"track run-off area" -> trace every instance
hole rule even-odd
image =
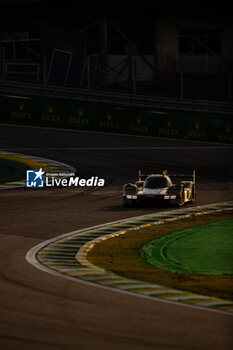
[[[219,298],[201,295],[171,288],[168,286],[157,285],[122,277],[109,271],[99,268],[88,261],[87,254],[95,245],[104,240],[119,236],[125,234],[126,230],[133,230],[154,225],[159,225],[168,222],[181,219],[188,218],[192,216],[206,215],[215,212],[222,212],[233,209],[233,202],[227,202],[208,206],[201,206],[188,209],[182,209],[147,215],[120,221],[86,229],[81,231],[66,234],[52,240],[47,241],[33,248],[28,252],[26,257],[28,261],[36,267],[40,269],[55,275],[59,273],[61,277],[77,278],[90,283],[95,283],[100,286],[115,288],[121,291],[135,293],[140,296],[148,296],[160,298],[164,301],[173,302],[178,301],[190,306],[208,307],[214,310],[230,311],[233,316],[233,301],[224,300]]]
[[[32,190],[23,188],[0,192],[1,219],[0,252],[0,317],[1,321],[0,336],[1,348],[8,349],[74,349],[91,349],[156,349],[231,349],[233,344],[232,333],[232,314],[228,311],[211,311],[206,307],[183,307],[177,302],[161,302],[162,298],[140,297],[134,293],[120,293],[113,288],[100,288],[93,284],[80,281],[69,277],[65,278],[37,269],[24,258],[32,248],[66,233],[125,219],[166,212],[168,208],[148,207],[126,208],[122,207],[122,184],[135,179],[139,168],[149,171],[160,171],[165,169],[187,173],[195,169],[197,174],[197,201],[192,205],[188,205],[184,210],[194,210],[195,206],[212,205],[233,200],[232,172],[232,161],[233,150],[231,146],[184,141],[82,132],[1,125],[0,130],[1,150],[41,157],[68,164],[81,176],[100,176],[106,178],[107,185],[102,189],[91,189],[87,190],[75,188]]]

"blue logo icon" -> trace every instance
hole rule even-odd
[[[40,170],[27,170],[26,177],[26,187],[31,188],[39,188],[44,187],[44,172],[41,167]]]

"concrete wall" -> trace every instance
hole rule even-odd
[[[0,96],[0,122],[6,122],[29,125],[37,125],[49,127],[99,131],[150,136],[170,138],[175,138],[188,140],[209,141],[224,143],[233,143],[233,122],[231,116],[226,117],[215,115],[189,113],[149,111],[112,108],[108,106],[81,102],[50,99],[28,99],[12,97],[6,97]]]

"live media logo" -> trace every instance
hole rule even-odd
[[[44,187],[44,172],[41,167],[40,170],[27,170],[26,177],[26,187],[31,188],[39,188]]]
[[[76,177],[78,176],[60,177],[59,175],[55,176],[49,176],[49,174],[44,172],[42,168],[39,170],[27,170],[26,177],[26,187],[29,188],[55,187],[72,187],[70,186],[79,187],[103,187],[105,184],[105,180],[97,176],[93,176],[87,179]]]

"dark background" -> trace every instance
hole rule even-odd
[[[37,82],[45,80],[47,84],[67,85],[73,87],[130,92],[141,94],[227,101],[232,102],[233,32],[232,13],[229,2],[165,1],[124,2],[84,1],[43,1],[37,0],[19,1],[1,1],[0,22],[0,73],[4,79]]]

